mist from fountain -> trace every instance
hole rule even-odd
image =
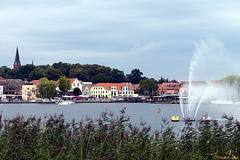
[[[223,54],[223,49],[221,45],[217,42],[213,40],[208,40],[206,41],[202,41],[196,45],[189,69],[189,73],[188,82],[183,87],[187,88],[187,93],[185,88],[185,90],[183,93],[183,88],[180,89],[180,105],[183,118],[186,119],[195,120],[199,109],[202,103],[210,103],[215,100],[236,101],[238,100],[238,91],[235,86],[228,86],[212,84],[210,80],[218,80],[230,74],[232,70],[227,64],[223,67],[222,63],[229,64],[224,54]]]

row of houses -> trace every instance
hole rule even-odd
[[[92,97],[100,99],[101,98],[112,98],[131,97],[138,97],[139,95],[134,93],[134,91],[138,85],[134,85],[130,83],[102,83],[94,84],[93,86],[92,82],[81,82],[83,81],[76,79],[78,78],[71,78],[70,81],[71,85],[71,89],[67,92],[69,96],[73,95],[73,91],[76,87],[80,89],[82,93],[81,97]],[[39,80],[34,80],[30,82],[19,80],[21,79],[5,79],[1,77],[0,78],[0,100],[3,99],[15,99],[32,100],[36,100],[36,96],[38,93],[38,88]],[[59,88],[57,86],[56,91],[60,92]]]
[[[139,84],[132,84],[128,82],[120,83],[102,83],[92,84],[92,82],[83,82],[75,78],[71,78],[70,81],[71,85],[71,89],[68,91],[68,95],[72,96],[74,88],[79,88],[82,93],[81,97],[91,97],[100,99],[103,98],[114,98],[135,97],[139,97],[139,94],[136,94],[135,90],[139,88]],[[37,96],[38,90],[37,85],[39,84],[39,80],[34,80],[30,82],[23,81],[19,79],[5,79],[0,76],[0,99],[6,98],[9,99],[20,98],[18,99],[29,100],[36,99],[36,94]],[[161,100],[175,100],[179,97],[180,93],[183,94],[188,94],[189,82],[184,80],[183,82],[171,83],[165,83],[159,84],[159,94],[157,97]],[[201,85],[206,83],[201,81],[196,82],[191,82],[195,85]],[[57,89],[58,93],[60,91],[58,87]]]

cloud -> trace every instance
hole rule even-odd
[[[240,48],[238,44],[240,35],[239,29],[240,25],[240,4],[234,0],[226,1],[215,1],[199,0],[194,2],[186,0],[172,0],[168,1],[158,0],[96,0],[89,1],[83,0],[71,0],[67,1],[59,0],[20,0],[5,1],[7,2],[0,1],[0,56],[3,57],[6,53],[14,55],[16,45],[18,44],[21,49],[20,51],[22,56],[27,55],[30,57],[22,57],[23,60],[28,58],[35,59],[44,63],[44,58],[48,55],[48,60],[53,62],[58,60],[75,61],[68,56],[74,57],[84,63],[99,63],[128,71],[134,68],[140,68],[152,77],[163,74],[166,77],[170,76],[187,77],[189,64],[193,53],[194,46],[194,42],[206,38],[205,35],[211,35],[220,41],[233,52],[229,53],[229,56],[236,56]],[[12,59],[6,60],[7,57],[0,59],[0,64],[5,65],[12,66]]]

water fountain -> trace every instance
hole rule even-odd
[[[218,80],[232,73],[233,69],[226,65],[222,68],[223,67],[222,63],[225,62],[225,64],[232,64],[225,61],[227,60],[222,51],[223,51],[222,46],[214,40],[209,40],[205,41],[202,41],[196,45],[192,59],[190,64],[188,81],[184,84],[180,90],[180,104],[182,115],[185,120],[195,120],[200,106],[204,103],[209,103],[214,100],[229,100],[233,101],[236,97],[237,93],[234,87],[215,85],[211,83],[211,80]]]

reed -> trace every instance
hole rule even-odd
[[[32,116],[25,119],[24,116],[19,115],[12,119],[6,119],[2,120],[2,115],[0,115],[0,159],[238,159],[240,155],[240,123],[231,116],[223,115],[226,120],[225,123],[219,123],[216,121],[200,121],[194,124],[187,121],[180,134],[169,124],[171,123],[163,119],[161,123],[161,129],[152,131],[150,126],[143,122],[138,126],[132,125],[130,121],[130,117],[125,114],[125,107],[117,116],[110,112],[106,111],[101,114],[99,118],[92,119],[88,117],[77,122],[73,119],[70,123],[65,121],[63,114],[57,115],[51,115],[40,118]]]

